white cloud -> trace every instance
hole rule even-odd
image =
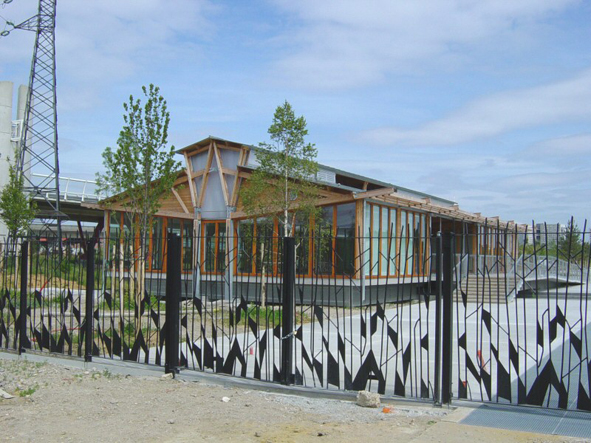
[[[367,131],[362,135],[363,139],[372,143],[384,145],[450,145],[463,143],[494,136],[515,130],[543,125],[560,123],[568,121],[589,121],[591,116],[591,70],[587,70],[572,78],[543,86],[506,92],[475,100],[452,113],[440,119],[429,122],[416,129],[385,127]]]
[[[557,157],[576,156],[572,159],[575,161],[580,161],[582,156],[591,156],[591,136],[590,132],[585,134],[579,134],[556,138],[544,141],[536,144],[527,149],[524,153],[524,156],[538,156]]]
[[[466,54],[459,55],[463,50],[476,48],[483,44],[494,47],[510,41],[513,47],[529,41],[538,24],[550,14],[561,11],[578,0],[500,0],[492,1],[470,0],[425,0],[403,1],[381,0],[271,0],[279,7],[300,21],[286,32],[294,43],[290,54],[277,62],[276,69],[285,81],[305,88],[336,89],[360,86],[375,82],[394,72],[403,72],[428,66],[454,66]]]
[[[200,56],[196,41],[209,39],[214,29],[207,16],[216,10],[208,0],[173,0],[165,2],[157,0],[104,0],[98,1],[60,0],[57,6],[56,29],[56,51],[61,110],[68,110],[92,107],[103,94],[105,89],[110,89],[119,82],[165,68],[172,71],[174,58],[193,61]],[[31,59],[33,49],[31,39],[17,35],[24,32],[15,30],[0,43],[0,64],[23,63]],[[31,7],[31,2],[15,2],[1,10],[2,15],[19,23],[36,13],[36,9]],[[8,72],[8,66],[1,66],[0,72]]]

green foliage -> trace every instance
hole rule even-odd
[[[100,189],[115,196],[110,202],[120,202],[129,213],[131,222],[140,238],[145,238],[151,227],[153,217],[160,207],[160,199],[165,193],[169,192],[177,176],[180,163],[174,159],[175,153],[174,146],[167,148],[170,117],[165,99],[161,95],[158,87],[151,84],[147,89],[144,85],[142,89],[147,101],[144,105],[131,95],[128,103],[124,103],[124,125],[120,133],[116,150],[109,147],[102,153],[105,174],[96,174]]]
[[[278,307],[268,306],[263,307],[255,305],[250,305],[246,312],[242,311],[241,316],[239,320],[239,324],[249,318],[259,325],[271,325],[278,326],[282,325],[282,309]],[[308,316],[299,312],[295,312],[295,324],[307,323],[309,320]]]
[[[241,190],[241,196],[245,211],[250,216],[270,215],[280,218],[284,227],[284,235],[289,235],[289,228],[291,224],[289,212],[294,213],[313,215],[317,212],[316,204],[319,188],[309,180],[314,180],[319,167],[315,160],[317,151],[313,144],[306,143],[305,138],[308,133],[304,116],[296,117],[290,104],[286,101],[282,106],[277,107],[272,123],[268,130],[272,143],[261,143],[255,154],[260,165],[253,173]]]
[[[39,385],[35,384],[35,385],[28,388],[21,389],[17,389],[18,396],[21,397],[25,397],[30,396],[36,392],[39,387]]]
[[[548,257],[554,257],[582,265],[586,265],[589,260],[591,250],[591,246],[589,242],[589,234],[587,233],[584,239],[582,232],[572,219],[568,222],[566,232],[562,233],[549,233],[543,238],[548,243],[538,242],[534,244],[528,243],[523,246],[523,253],[527,256],[536,256],[541,258]]]
[[[562,259],[581,264],[586,263],[589,257],[589,250],[590,246],[588,242],[583,242],[581,232],[578,226],[577,226],[572,219],[567,225],[567,230],[565,234],[559,238],[557,246],[558,253],[557,256]]]
[[[7,227],[9,234],[12,238],[25,233],[28,231],[31,223],[35,217],[36,207],[29,196],[24,191],[24,177],[18,173],[16,165],[11,163],[8,157],[9,167],[8,171],[9,179],[7,184],[0,192],[0,218]],[[15,158],[18,158],[19,153],[15,150]]]

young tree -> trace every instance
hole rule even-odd
[[[6,158],[9,164],[8,170],[9,176],[8,184],[0,191],[0,218],[7,227],[9,238],[14,240],[17,236],[22,235],[28,231],[33,220],[35,218],[36,208],[29,195],[26,194],[23,189],[24,185],[24,177],[18,173],[16,165],[11,163],[10,158]],[[18,152],[15,150],[15,158],[18,158]]]
[[[143,292],[145,261],[148,251],[147,244],[154,217],[160,207],[160,199],[165,193],[169,192],[175,181],[180,163],[174,159],[175,151],[174,145],[167,149],[170,118],[166,101],[161,95],[158,87],[151,84],[147,88],[143,85],[142,90],[146,100],[145,105],[131,95],[128,102],[124,104],[124,125],[119,135],[116,149],[107,147],[102,155],[105,173],[96,175],[100,189],[116,197],[110,201],[119,203],[124,207],[132,229],[134,239],[139,238],[139,262],[137,266],[139,285],[135,286],[136,306],[138,308]]]
[[[282,220],[284,236],[290,236],[290,219],[295,220],[296,213],[310,215],[315,213],[318,194],[318,188],[313,182],[318,171],[318,165],[315,160],[317,153],[314,144],[306,143],[305,139],[307,135],[306,122],[304,116],[296,117],[290,104],[286,100],[283,105],[276,108],[272,123],[268,130],[272,143],[260,143],[256,156],[259,165],[250,177],[241,191],[241,196],[245,212],[251,216],[268,215]]]
[[[566,232],[558,238],[557,245],[557,249],[558,257],[565,260],[582,264],[584,256],[584,245],[581,236],[581,232],[578,226],[574,223],[574,219],[572,219],[568,222]]]

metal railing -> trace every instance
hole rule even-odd
[[[91,180],[60,176],[60,200],[68,202],[73,202],[78,203],[87,202],[94,203],[99,201],[106,196],[98,190],[98,182]],[[51,180],[52,176],[46,174],[32,173],[32,179],[34,183],[38,179],[43,182],[47,182],[47,178]],[[45,196],[48,200],[55,199],[55,195],[48,191]]]
[[[526,257],[521,256],[516,263],[516,272],[522,279],[553,279],[562,280],[566,282],[578,282],[586,279],[586,274],[583,268],[575,262],[562,259],[552,256],[535,257],[534,254]]]

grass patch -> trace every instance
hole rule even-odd
[[[33,395],[37,390],[39,387],[36,383],[35,385],[25,389],[17,389],[17,391],[16,392],[19,397],[25,397]]]

